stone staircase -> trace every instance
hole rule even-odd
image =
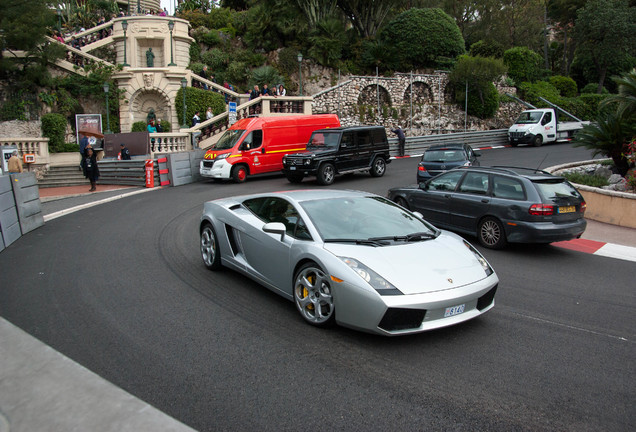
[[[74,186],[90,185],[90,182],[84,177],[83,172],[80,170],[79,165],[55,166],[51,166],[49,170],[45,174],[42,179],[38,181],[38,187],[43,188],[53,187]]]

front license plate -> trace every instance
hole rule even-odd
[[[566,206],[564,207],[559,207],[559,213],[568,213],[575,212],[576,210],[575,206]]]
[[[288,168],[293,171],[294,170],[296,170],[296,167],[292,166]]]
[[[446,308],[445,310],[444,317],[448,317],[456,315],[463,313],[465,308],[465,304],[455,306]]]

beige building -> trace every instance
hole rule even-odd
[[[189,63],[189,48],[194,39],[189,36],[189,21],[172,17],[142,16],[132,16],[115,19],[112,34],[117,56],[117,64],[124,65],[123,70],[114,74],[119,88],[125,90],[124,99],[120,106],[120,126],[122,132],[130,132],[133,122],[144,121],[151,109],[158,118],[170,121],[175,131],[179,124],[178,115],[175,111],[175,98],[184,78],[188,78],[190,71],[186,69]]]
[[[155,11],[162,10],[160,3],[160,0],[117,0],[120,9],[128,11],[130,13],[137,13],[137,9],[138,7],[143,14],[147,11]]]

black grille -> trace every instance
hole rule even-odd
[[[517,139],[524,137],[525,133],[526,132],[510,132],[509,134],[510,138],[519,138]]]
[[[206,161],[204,160],[203,162],[203,166],[207,168],[212,168],[214,163],[214,161]]]
[[[387,331],[392,331],[419,328],[426,314],[426,310],[395,308],[389,308],[386,312],[379,325],[379,327]]]
[[[478,299],[477,305],[477,309],[481,311],[491,305],[494,299],[494,298],[498,285],[494,285],[496,286],[494,287],[485,294]]]

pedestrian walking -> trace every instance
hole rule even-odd
[[[129,150],[125,145],[126,144],[122,143],[120,144],[121,150],[120,149],[121,160],[131,160],[131,158]]]

